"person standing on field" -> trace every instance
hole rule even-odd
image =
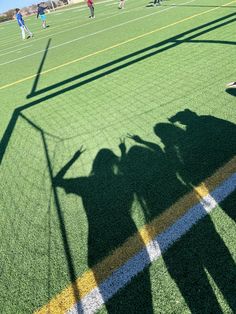
[[[26,25],[25,26],[25,21],[23,19],[22,15],[20,11],[21,10],[17,8],[15,11],[16,13],[15,17],[16,17],[17,22],[21,29],[22,40],[23,39],[25,39],[25,33],[28,33],[29,36],[26,38],[33,37],[33,35]]]
[[[33,35],[30,30],[29,30],[27,26],[26,26],[21,13],[19,8],[16,8],[15,11],[15,17],[17,21],[19,26],[20,26],[22,34],[22,39],[24,40],[26,36],[26,34],[27,32],[29,36],[26,38],[33,37]]]
[[[120,9],[124,9],[125,5],[125,0],[120,0],[118,8]]]
[[[37,5],[38,7],[37,16],[37,20],[39,16],[42,22],[42,26],[44,30],[45,29],[47,28],[46,23],[46,18],[45,11],[47,8],[47,6],[43,6],[43,4],[41,3]]]
[[[93,0],[87,0],[87,4],[90,10],[90,14],[89,18],[95,18],[94,11],[94,5]]]
[[[154,0],[153,5],[154,6],[160,5],[161,4],[161,0]]]

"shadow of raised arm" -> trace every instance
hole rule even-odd
[[[85,150],[82,145],[80,148],[68,162],[62,168],[53,179],[53,183],[55,186],[59,186],[64,187],[68,180],[69,179],[64,179],[64,177],[66,173],[73,164],[80,156]]]
[[[129,138],[133,140],[137,143],[142,144],[154,151],[158,152],[162,152],[162,151],[159,145],[155,143],[143,140],[140,136],[136,135],[133,135],[128,133],[127,136]]]
[[[120,138],[120,142],[119,147],[121,154],[121,159],[126,156],[126,148],[127,150],[125,142],[125,138]]]

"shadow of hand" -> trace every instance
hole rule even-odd
[[[119,147],[122,155],[126,153],[126,149],[125,140],[124,138],[120,138],[120,142]]]
[[[85,149],[83,149],[83,146],[81,146],[78,151],[74,154],[73,159],[75,159],[79,158],[82,153],[85,152]]]
[[[143,143],[143,141],[141,137],[137,135],[132,135],[128,133],[127,136],[129,138],[133,140],[138,143]]]

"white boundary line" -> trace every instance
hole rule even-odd
[[[15,53],[19,51],[21,51],[27,48],[32,47],[32,44],[28,45],[26,46],[28,47],[22,47],[18,49],[13,50],[9,52],[7,52],[0,54],[0,57],[4,56],[8,54]]]
[[[61,13],[72,10],[72,11],[76,11],[78,12],[83,11],[87,9],[87,5],[82,5],[77,8],[74,8],[64,9],[63,12],[59,12]],[[68,22],[67,25],[75,23],[79,19],[76,17],[74,18],[72,18],[68,19],[72,22]],[[98,6],[98,5],[114,1],[115,0],[107,0],[103,1],[96,3],[96,6]],[[2,46],[6,45],[10,42],[14,42],[15,40],[15,38],[9,41],[9,39],[5,42],[0,43],[0,47],[2,43]],[[50,30],[53,29],[62,27],[60,26],[53,26]],[[37,21],[33,23],[31,23],[31,25],[35,25],[40,23]],[[7,36],[3,38],[5,39],[4,40],[8,38]],[[50,14],[54,14],[54,12],[50,12]],[[25,21],[29,20],[30,19],[26,18]],[[13,22],[15,23],[15,21],[10,21]],[[117,13],[114,15],[118,15]],[[127,12],[129,11],[127,10],[126,10]],[[55,13],[57,12],[58,14],[57,10]],[[131,11],[133,10],[128,10]],[[68,31],[70,30],[69,28]],[[35,34],[37,34],[36,32]],[[41,37],[40,39],[42,39]]]
[[[150,14],[143,16],[118,24],[93,33],[79,37],[69,41],[51,47],[50,46],[48,50],[50,50],[61,47],[86,38],[111,30],[130,23],[135,22],[137,21],[153,15],[159,14],[170,10],[174,8],[176,8],[176,6],[172,6],[172,7],[162,10],[163,11],[154,12]],[[44,49],[33,53],[23,56],[19,58],[16,58],[6,62],[0,63],[0,66],[3,66],[20,60],[39,54],[45,51]],[[183,3],[184,4],[190,3],[195,1],[196,0],[193,0]]]
[[[43,39],[52,37],[52,36],[64,33],[69,32],[74,29],[80,28],[84,26],[91,25],[91,22],[86,22],[86,23],[78,25],[74,27],[66,29],[53,33],[51,33],[46,36],[38,38],[34,38],[34,42],[39,41]],[[94,21],[95,23],[97,22],[101,22],[108,19],[114,18],[115,16],[119,16],[121,13],[114,13],[116,14],[112,14],[103,18],[100,18]],[[16,46],[13,46],[1,49],[1,51],[2,51],[10,49],[14,49],[15,47],[24,46],[25,44],[26,43],[22,43]],[[137,10],[143,8],[143,6],[140,6],[133,9],[123,11],[122,13],[129,13]],[[67,25],[76,23],[77,21],[78,23],[78,18],[74,18],[71,22],[67,22]],[[61,26],[54,26],[49,29],[49,31],[53,30],[60,27]],[[2,46],[9,44],[9,40],[8,42],[4,42]],[[82,11],[86,10],[87,8],[85,7]],[[15,39],[14,39],[10,42],[15,42]],[[33,34],[36,34],[37,36],[38,32],[37,32]]]
[[[34,42],[37,41],[39,41],[43,39],[52,37],[52,35],[55,35],[67,32],[69,32],[74,29],[80,28],[89,25],[91,25],[91,22],[87,22],[87,23],[82,24],[74,27],[62,30],[58,32],[48,34],[47,36],[42,37],[35,39],[34,37]],[[120,16],[121,12],[117,13],[115,13],[110,15],[103,18],[100,18],[94,21],[95,23],[100,22],[113,18],[117,16]],[[121,13],[124,14],[132,12],[143,9],[144,8],[143,5],[142,6],[138,6],[132,9],[126,10]],[[9,49],[13,49],[22,45],[24,46],[24,43],[19,44],[19,45],[1,49],[1,51],[7,50]],[[78,22],[78,18],[72,18],[74,19],[70,22],[67,22],[67,26],[69,24],[73,24],[77,22]],[[53,29],[61,27],[62,26],[56,26],[49,29],[50,32]],[[104,1],[104,3],[114,1],[112,0],[107,0],[109,1]],[[10,42],[8,40],[8,42],[3,44],[3,45],[1,46],[6,45]],[[86,10],[87,8],[88,7],[84,7],[83,10]],[[15,39],[11,41],[15,42]],[[37,33],[34,34],[38,34],[38,31]],[[193,0],[195,1],[197,0]]]
[[[236,172],[231,177],[226,180],[211,193],[206,196],[196,205],[191,208],[180,218],[172,225],[154,239],[155,240],[150,241],[148,245],[115,271],[111,275],[111,276],[104,281],[90,292],[79,302],[72,307],[66,314],[75,314],[80,313],[89,314],[94,313],[105,303],[123,287],[129,283],[136,275],[144,270],[148,266],[155,261],[169,248],[186,233],[200,220],[206,216],[221,202],[236,189]]]

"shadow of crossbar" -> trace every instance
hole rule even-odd
[[[177,47],[183,43],[190,42],[195,38],[236,21],[236,13],[230,14],[215,20],[204,24],[189,30],[165,40],[122,57],[90,70],[44,88],[40,90],[36,90],[36,83],[27,98],[30,98],[63,86],[67,84],[90,75],[95,74],[94,76],[85,79],[72,85],[68,86],[44,96],[39,99],[30,102],[15,109],[4,133],[0,145],[0,164],[1,164],[12,133],[16,124],[20,113],[29,108],[55,97],[101,78],[108,75],[125,68],[138,62],[146,59],[170,49]],[[236,42],[214,41],[214,43],[224,43],[235,45]],[[49,48],[48,49],[48,44],[44,54],[46,54]],[[101,73],[96,74],[98,71],[106,70]],[[39,79],[39,75],[37,73],[37,83]],[[42,65],[38,68],[42,71]],[[117,66],[110,68],[115,65]]]

